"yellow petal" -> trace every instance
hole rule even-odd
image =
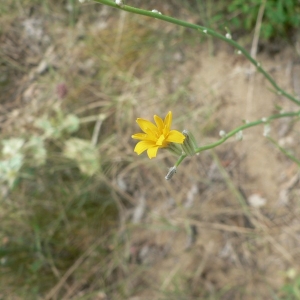
[[[162,119],[158,116],[156,115],[154,115],[154,119],[158,129],[161,134],[164,128],[164,123]]]
[[[156,157],[157,153],[159,147],[158,146],[154,146],[154,147],[149,148],[147,151],[148,156],[150,159]]]
[[[165,141],[165,136],[163,135],[161,135],[156,142],[156,145],[161,146],[162,146],[164,141]]]
[[[183,134],[176,130],[171,130],[168,135],[166,139],[166,142],[169,142],[178,143],[182,144],[185,138],[185,136]]]
[[[136,133],[138,134],[133,134],[131,137],[134,139],[140,140],[151,141],[156,141],[156,137],[155,139],[151,138],[151,135],[150,138],[147,134],[143,133]]]
[[[151,132],[157,132],[158,130],[156,126],[152,123],[149,121],[144,119],[138,118],[136,121],[140,127],[145,133],[149,134],[149,128]]]
[[[169,111],[165,118],[164,122],[165,128],[167,131],[166,133],[170,131],[170,129],[172,121],[172,113],[173,112]]]
[[[137,143],[135,147],[134,152],[135,152],[139,155],[145,151],[146,150],[156,145],[153,142],[149,141],[141,141]]]

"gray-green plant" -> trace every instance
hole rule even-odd
[[[19,178],[26,177],[26,172],[23,172],[28,168],[35,168],[45,165],[49,150],[46,145],[51,141],[55,143],[61,144],[62,156],[75,162],[82,173],[91,176],[97,173],[100,169],[100,158],[96,147],[91,141],[80,138],[71,137],[70,135],[78,131],[80,127],[81,120],[75,114],[65,114],[59,106],[54,106],[53,111],[46,113],[34,121],[34,127],[39,130],[39,133],[30,133],[26,136],[9,138],[2,140],[2,149],[0,153],[0,182],[11,190]],[[90,117],[90,120],[83,119],[84,122],[96,119]]]

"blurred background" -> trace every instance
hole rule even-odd
[[[169,110],[173,112],[173,129],[192,131],[201,146],[216,141],[221,130],[228,132],[247,120],[252,121],[283,111],[297,111],[297,106],[272,91],[268,82],[240,55],[229,45],[196,32],[154,19],[131,14],[90,1],[62,0],[7,0],[0,3],[0,119],[1,135],[0,162],[1,198],[0,215],[0,299],[82,299],[101,300],[128,299],[132,300],[169,299],[179,300],[200,299],[300,299],[300,200],[299,165],[283,155],[283,150],[300,160],[300,137],[299,122],[294,119],[281,119],[270,124],[272,143],[263,135],[265,128],[261,126],[245,130],[242,141],[233,138],[215,149],[187,159],[179,166],[177,174],[169,182],[163,178],[178,159],[162,148],[155,159],[149,160],[145,153],[137,157],[133,150],[136,143],[130,136],[140,131],[135,121],[137,117],[153,120],[154,113],[163,118]],[[127,0],[126,4],[149,10],[156,9],[166,15],[215,29],[222,34],[228,33],[252,54],[286,91],[300,98],[300,5],[298,0],[231,0],[186,0],[154,1]]]

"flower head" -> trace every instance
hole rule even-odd
[[[183,142],[182,148],[186,155],[192,156],[196,154],[197,147],[197,143],[195,139],[195,138],[192,133],[186,130],[182,130],[184,131],[182,132],[185,137],[184,144]]]
[[[141,140],[135,147],[134,151],[139,155],[146,150],[149,158],[157,157],[156,156],[159,148],[164,148],[168,147],[169,143],[177,143],[182,144],[185,138],[183,134],[176,130],[169,130],[172,122],[172,113],[173,112],[169,111],[164,120],[163,120],[155,114],[154,117],[155,124],[151,123],[151,122],[144,119],[138,118],[136,121],[144,133],[139,133],[132,135],[133,139]]]

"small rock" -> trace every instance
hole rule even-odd
[[[260,196],[262,195],[257,194],[253,194],[249,196],[248,201],[250,205],[251,206],[257,208],[261,207],[266,205],[267,200],[264,198]]]

